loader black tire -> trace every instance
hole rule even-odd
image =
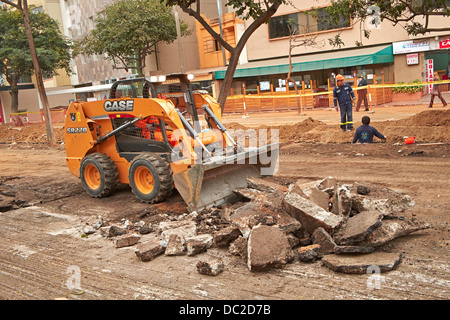
[[[100,198],[109,196],[114,190],[119,181],[117,167],[110,157],[102,153],[94,153],[86,156],[82,159],[80,167],[80,176],[83,188],[91,197]]]
[[[166,200],[172,193],[174,186],[173,175],[170,165],[166,159],[158,155],[150,154],[141,154],[133,159],[129,171],[129,181],[132,191],[142,202],[149,203],[157,203]]]

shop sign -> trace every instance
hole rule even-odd
[[[433,59],[428,59],[426,63],[426,76],[427,82],[433,82],[434,77],[433,72],[434,74],[434,68]],[[433,88],[433,85],[431,84],[429,85],[428,86],[428,93],[431,93]]]
[[[450,39],[445,39],[447,40],[440,41],[439,44],[439,48],[441,49],[445,49],[450,48]]]
[[[406,57],[407,61],[407,65],[414,65],[419,64],[419,57],[418,53],[414,53],[412,54],[407,54]]]
[[[419,42],[409,41],[406,41],[402,42],[394,42],[393,45],[393,54],[401,54],[415,52],[427,51],[430,50],[430,42],[428,41]]]

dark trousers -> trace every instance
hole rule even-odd
[[[362,102],[364,102],[365,109],[366,111],[370,109],[368,109],[367,90],[365,89],[363,89],[358,91],[358,100],[356,108],[356,111],[359,111],[360,107]]]
[[[340,127],[344,132],[346,129],[351,130],[353,129],[353,123],[352,108],[352,104],[348,104],[346,105],[340,106],[340,110],[341,120]]]
[[[432,108],[434,101],[434,100],[436,96],[440,99],[444,106],[444,108],[447,104],[445,100],[443,98],[440,92],[439,91],[435,91],[431,93],[431,98],[430,103],[428,107],[431,108]]]

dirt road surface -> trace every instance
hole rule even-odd
[[[330,176],[347,183],[360,182],[394,189],[409,194],[417,204],[399,215],[415,218],[428,223],[431,227],[391,241],[377,250],[402,254],[403,259],[397,269],[386,273],[375,279],[371,274],[356,275],[337,273],[323,266],[320,260],[312,263],[293,262],[280,269],[252,273],[241,258],[230,254],[226,249],[211,248],[205,253],[195,256],[160,256],[149,262],[142,262],[136,256],[134,247],[116,249],[112,241],[97,234],[82,236],[81,228],[101,216],[110,223],[128,220],[135,222],[142,220],[158,223],[158,219],[186,213],[186,207],[177,193],[168,203],[153,205],[140,203],[133,195],[128,186],[121,186],[112,196],[102,199],[92,199],[83,191],[79,180],[70,174],[66,167],[64,147],[49,148],[41,144],[20,143],[0,145],[0,200],[15,198],[14,206],[0,213],[0,299],[57,299],[102,300],[123,299],[127,300],[156,299],[222,300],[227,299],[247,300],[358,299],[434,299],[448,300],[450,296],[450,239],[449,200],[450,144],[443,142],[432,142],[410,145],[396,144],[392,141],[384,144],[358,145],[290,141],[281,143],[279,172],[271,180],[286,185],[300,179],[306,182]],[[205,255],[223,258],[225,271],[215,277],[197,274],[196,263]],[[143,235],[142,242],[153,234]]]

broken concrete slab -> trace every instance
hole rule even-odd
[[[368,237],[374,230],[381,226],[381,221],[383,217],[382,213],[378,211],[364,211],[354,216],[349,218],[347,221],[334,236],[336,243],[342,245],[349,245],[357,243],[362,241]]]
[[[234,193],[249,200],[254,202],[269,203],[269,201],[267,193],[259,190],[248,188],[238,188],[234,190]]]
[[[184,255],[186,250],[185,244],[185,240],[183,238],[176,234],[171,234],[169,237],[165,250],[164,254],[169,256],[173,256]]]
[[[302,262],[313,262],[322,256],[319,251],[320,249],[320,245],[316,244],[311,245],[298,248],[296,251],[297,256],[297,260],[301,261]]]
[[[413,232],[426,229],[431,227],[429,225],[422,222],[420,222],[415,219],[410,220],[390,219],[383,219],[381,222],[381,226],[373,232],[363,241],[357,244],[363,246],[369,246],[376,247],[386,243],[396,238],[407,235]]]
[[[319,227],[312,233],[313,244],[319,245],[319,249],[318,249],[321,254],[330,254],[334,252],[337,245],[336,244],[330,234],[323,229],[324,228]]]
[[[216,232],[213,236],[213,243],[215,246],[222,247],[227,246],[241,235],[239,228],[233,226],[229,226],[225,228]]]
[[[310,201],[294,193],[288,193],[284,199],[284,207],[289,214],[301,223],[302,227],[311,234],[316,229],[320,227],[324,228],[327,232],[331,233],[339,227],[343,221],[343,217],[339,216],[327,211]]]
[[[182,222],[178,227],[172,228],[167,228],[167,226],[163,226],[164,229],[161,228],[161,223],[160,226],[160,230],[161,230],[165,230],[161,232],[161,237],[164,242],[166,246],[169,239],[169,238],[172,234],[176,234],[177,235],[183,239],[185,239],[189,237],[195,236],[197,232],[197,226],[195,222],[193,221],[182,221]],[[171,224],[172,226],[176,226],[178,224]]]
[[[237,209],[230,217],[231,224],[238,228],[242,234],[244,238],[248,238],[250,232],[253,227],[259,224],[270,225],[278,225],[281,229],[287,233],[294,232],[301,228],[300,222],[292,217],[288,214],[282,211],[273,209],[271,206],[257,202],[249,202]]]
[[[196,223],[195,222],[191,220],[180,220],[176,221],[163,221],[159,223],[158,230],[159,232],[163,232],[167,230],[179,228],[182,227],[191,226]]]
[[[247,243],[248,243],[247,239],[241,236],[238,237],[238,238],[229,245],[229,252],[233,255],[239,256],[247,260],[248,255],[247,248]]]
[[[162,240],[158,238],[154,238],[154,239],[149,240],[138,245],[136,249],[135,253],[140,260],[143,261],[150,261],[152,260],[165,251],[165,247]]]
[[[223,272],[224,268],[224,264],[222,260],[221,259],[213,258],[208,258],[197,262],[196,266],[198,273],[205,275],[216,276],[222,272]]]
[[[376,198],[371,196],[367,196],[356,194],[352,194],[352,209],[354,212],[371,211],[377,210],[384,214],[385,216],[389,215],[393,215],[404,211],[414,206],[415,202],[407,195],[402,195],[394,192],[390,189],[391,196],[388,198]]]
[[[213,242],[213,237],[209,234],[201,234],[203,235],[198,235],[186,238],[186,244],[185,242],[187,254],[188,256],[192,256],[201,253],[205,251],[212,246]]]
[[[352,201],[353,195],[350,191],[352,185],[341,185],[337,183],[334,187],[333,197],[331,201],[332,207],[331,212],[337,215],[344,216],[348,216],[352,209]]]
[[[366,186],[362,185],[357,185],[357,186],[356,190],[357,194],[364,195],[366,195],[370,193],[370,188]]]
[[[328,193],[319,189],[315,187],[313,187],[303,190],[303,191],[307,198],[320,207],[327,211],[329,211],[330,203],[330,197]]]
[[[361,253],[359,254],[365,253],[369,253],[374,252],[375,248],[374,247],[358,246],[345,246],[337,245],[335,248],[334,253],[339,254],[356,254]]]
[[[247,180],[248,187],[254,189],[264,192],[272,193],[278,191],[286,192],[288,191],[287,187],[278,184],[264,179],[253,177],[248,177]]]
[[[126,234],[124,235],[118,236],[118,237],[114,239],[114,244],[116,248],[120,248],[134,245],[139,242],[139,241],[141,238],[141,236],[136,234]]]
[[[272,267],[281,267],[294,259],[294,255],[284,231],[275,226],[258,225],[252,229],[248,239],[248,255],[247,264],[250,271],[258,271],[265,270]]]
[[[114,237],[126,234],[127,230],[127,228],[123,226],[115,225],[112,225],[108,226],[102,227],[99,229],[102,236],[107,237]]]
[[[363,254],[335,254],[324,256],[322,260],[323,265],[336,272],[361,274],[376,271],[381,272],[387,272],[395,269],[401,261],[402,257],[401,254],[396,253],[374,252],[375,253]]]

